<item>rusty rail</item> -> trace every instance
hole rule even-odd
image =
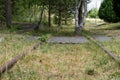
[[[116,54],[106,48],[102,46],[102,44],[98,42],[93,38],[92,37],[87,35],[88,34],[82,33],[82,35],[83,35],[93,42],[97,45],[107,54],[113,59],[117,62],[120,63],[120,57],[119,57],[116,55],[114,55]]]
[[[11,59],[11,60],[4,64],[0,67],[0,75],[6,71],[11,69],[15,64],[16,63],[26,55],[31,51],[35,50],[41,43],[39,42],[31,46],[25,50],[15,57]]]

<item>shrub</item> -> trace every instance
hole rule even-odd
[[[95,72],[94,68],[89,66],[89,67],[86,68],[86,73],[89,75],[94,75],[95,73]]]
[[[98,10],[97,9],[93,9],[88,12],[88,17],[91,18],[98,18]]]
[[[46,35],[42,35],[40,39],[41,42],[47,42],[48,37]]]

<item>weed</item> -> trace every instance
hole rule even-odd
[[[86,73],[89,75],[94,75],[95,73],[95,72],[94,68],[89,66],[89,67],[86,68]]]
[[[100,60],[100,65],[103,66],[101,65],[106,65],[108,62],[108,58],[106,57],[102,57]]]
[[[112,74],[109,76],[109,78],[111,80],[120,80],[120,72],[116,72]]]
[[[40,39],[41,42],[47,42],[48,38],[46,35],[42,35]]]

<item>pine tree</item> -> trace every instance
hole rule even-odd
[[[100,18],[107,22],[116,22],[120,21],[120,18],[117,17],[113,9],[113,0],[104,0],[102,4],[101,5],[100,10],[99,8],[99,13],[98,14]]]
[[[117,16],[120,18],[120,0],[113,0],[113,8]]]

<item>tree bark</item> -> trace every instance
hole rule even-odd
[[[87,16],[87,1],[84,1],[82,5],[83,13],[82,11],[82,16],[80,24],[81,29],[84,27],[86,18]]]
[[[58,25],[59,26],[61,26],[61,4],[59,3],[58,15],[59,16]]]
[[[8,28],[11,28],[12,22],[12,1],[10,0],[6,0],[6,24]]]
[[[48,26],[51,27],[51,1],[49,1],[49,6],[48,17]]]
[[[77,1],[76,3],[75,16],[75,24],[76,28],[75,26],[75,31],[77,34],[80,29],[79,28],[79,9],[81,5],[81,0],[80,0],[77,6]]]
[[[75,17],[75,23],[76,27],[75,28],[75,32],[77,33],[81,32],[85,23],[86,18],[87,14],[87,1],[84,1],[80,0],[78,4],[77,6],[76,4]]]
[[[42,21],[43,13],[45,8],[43,4],[42,10],[40,14],[40,18],[38,19],[40,19],[36,27],[35,26],[35,30],[38,30],[40,25]]]

